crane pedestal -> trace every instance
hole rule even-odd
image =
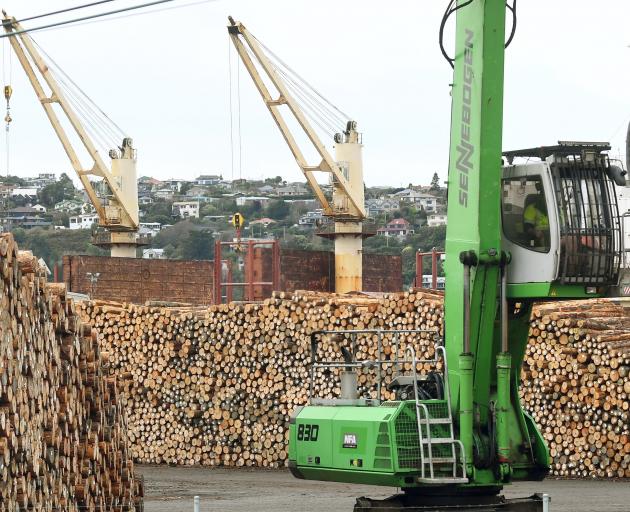
[[[92,244],[101,248],[109,249],[111,257],[124,257],[133,258],[137,257],[136,251],[138,247],[148,245],[148,240],[139,236],[136,231],[118,232],[114,232],[100,231],[95,233],[92,239]]]
[[[352,291],[362,291],[363,287],[362,276],[362,244],[363,240],[362,223],[358,222],[336,222],[333,236],[335,246],[334,250],[335,254],[335,289],[336,293],[346,293]]]

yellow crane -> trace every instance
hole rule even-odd
[[[112,257],[136,257],[136,247],[141,244],[138,238],[139,210],[138,205],[136,163],[136,151],[133,146],[131,137],[123,137],[121,145],[116,148],[109,148],[110,167],[106,165],[85,125],[64,93],[63,88],[38,50],[33,40],[17,20],[3,12],[2,23],[11,45],[33,88],[48,118],[87,194],[98,215],[100,227],[104,228],[107,232],[96,234],[93,243],[102,247],[110,247]],[[84,167],[79,158],[77,150],[70,139],[53,105],[57,104],[88,154],[92,164]],[[105,185],[104,189],[98,194],[90,177],[100,178]],[[49,93],[45,91],[41,79],[48,85]]]
[[[363,222],[365,218],[361,135],[357,130],[357,122],[346,119],[345,130],[335,134],[335,159],[328,151],[316,133],[295,96],[300,93],[294,89],[295,95],[291,92],[293,80],[282,73],[266,54],[261,44],[242,24],[229,17],[228,32],[240,58],[254,82],[266,105],[315,195],[322,206],[324,215],[334,219],[334,230],[327,235],[335,241],[335,290],[339,293],[362,290],[362,241],[365,236]],[[321,161],[314,163],[308,162],[288,124],[284,114],[285,106],[311,143]],[[332,201],[327,198],[315,176],[316,172],[329,174],[332,182]],[[313,106],[314,95],[305,90],[301,99]],[[259,68],[276,90],[270,92],[259,70]]]

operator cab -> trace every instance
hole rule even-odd
[[[505,152],[508,165],[503,167],[502,190],[503,248],[513,256],[508,271],[508,284],[544,283],[550,285],[577,285],[588,288],[587,292],[597,293],[596,288],[616,284],[618,280],[622,248],[622,232],[614,185],[625,184],[625,172],[619,167],[611,164],[605,151],[610,150],[610,145],[602,143],[559,142],[557,146],[552,146]]]

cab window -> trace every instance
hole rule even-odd
[[[537,252],[550,252],[550,237],[549,218],[541,176],[528,176],[528,177],[504,179],[502,183],[502,219],[504,235],[512,242]]]

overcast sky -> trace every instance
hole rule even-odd
[[[364,139],[364,172],[367,185],[399,185],[428,183],[434,171],[445,181],[448,159],[451,69],[442,58],[437,43],[437,32],[446,0],[316,0],[219,0],[194,6],[33,33],[35,39],[115,122],[133,138],[138,151],[138,174],[161,178],[194,177],[202,172],[254,179],[278,175],[298,181],[302,175],[245,70],[240,68],[241,165],[232,166],[228,58],[231,47],[225,24],[230,13],[332,102],[357,120]],[[624,0],[521,0],[518,4],[518,30],[506,57],[504,149],[553,144],[558,140],[611,140],[615,156],[624,152],[626,125],[630,116],[630,32],[630,5]],[[69,163],[16,59],[10,67],[13,87],[10,156],[10,173],[24,176],[45,171],[70,171]],[[9,14],[21,18],[75,5],[83,0],[5,0],[2,4]],[[142,0],[119,0],[99,7],[26,23],[30,27],[55,20],[142,3]],[[0,136],[0,169],[5,173],[5,144]],[[4,41],[3,76],[8,77],[8,50]],[[232,49],[233,81],[236,85],[236,55]],[[197,0],[177,0],[172,5],[186,5]],[[452,29],[448,34],[446,45],[452,48]]]

